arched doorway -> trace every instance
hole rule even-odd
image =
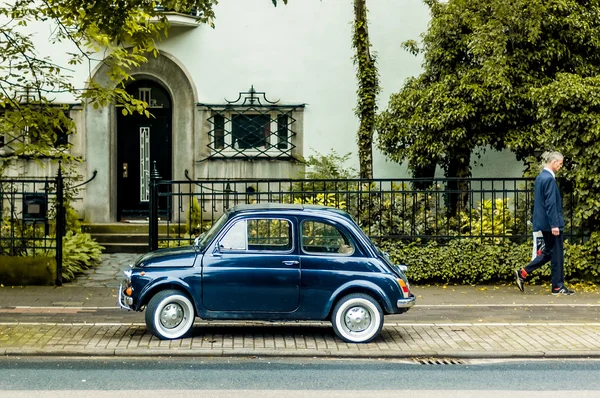
[[[138,80],[126,87],[127,92],[138,99],[146,101],[149,105],[149,110],[153,117],[148,117],[137,114],[124,116],[120,108],[117,108],[117,219],[122,220],[146,218],[149,214],[150,173],[152,172],[153,162],[156,162],[159,173],[162,179],[172,179],[172,103],[170,95],[163,86],[153,80]],[[166,206],[160,206],[162,210],[166,210]]]

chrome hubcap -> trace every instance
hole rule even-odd
[[[360,332],[368,328],[371,323],[371,317],[369,311],[362,307],[353,307],[346,312],[345,317],[345,324],[348,329],[353,332]]]
[[[166,305],[161,312],[160,316],[160,320],[162,325],[167,328],[173,328],[177,326],[181,323],[184,318],[184,313],[182,307],[177,304],[171,303]]]

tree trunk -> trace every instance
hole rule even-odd
[[[354,0],[354,12],[355,18],[354,22],[353,43],[355,50],[354,62],[357,66],[358,93],[358,102],[354,113],[360,118],[360,125],[357,138],[358,142],[360,170],[360,178],[373,179],[373,157],[372,152],[373,136],[375,124],[375,119],[377,108],[376,101],[379,90],[379,79],[375,59],[370,52],[370,44],[368,32],[366,0]]]
[[[446,177],[455,178],[455,179],[448,182],[447,209],[448,215],[452,217],[467,209],[468,201],[469,183],[468,179],[470,176],[470,152],[465,152],[461,153],[454,153],[452,158],[449,163],[446,172]]]

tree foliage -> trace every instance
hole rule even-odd
[[[147,57],[158,55],[157,41],[167,33],[168,22],[162,10],[167,9],[187,13],[194,8],[199,22],[212,24],[214,17],[213,7],[217,4],[217,0],[162,0],[158,8],[156,2],[140,0],[16,0],[0,5],[0,108],[3,116],[0,120],[0,127],[5,135],[6,146],[12,148],[14,156],[55,156],[68,160],[71,156],[62,148],[56,148],[57,133],[72,133],[75,125],[66,115],[67,107],[58,105],[53,101],[57,95],[67,93],[77,102],[81,102],[97,107],[111,104],[122,105],[125,113],[137,112],[148,115],[147,104],[134,98],[125,91],[125,84],[131,80],[130,70],[147,61]],[[57,64],[50,56],[41,56],[34,44],[33,32],[37,23],[45,23],[52,29],[48,39],[49,45],[66,42],[70,48],[66,65]],[[100,62],[108,67],[110,78],[116,84],[108,88],[92,80],[91,73],[84,87],[78,86],[71,78],[74,67],[84,64],[91,71]]]
[[[413,41],[404,43],[406,49],[424,57],[423,74],[407,80],[398,93],[391,96],[387,111],[382,113],[378,124],[380,149],[391,159],[398,162],[407,161],[413,170],[435,162],[442,166],[448,176],[467,175],[471,154],[475,149],[487,146],[498,149],[511,148],[522,159],[543,143],[535,140],[540,124],[535,89],[553,84],[561,72],[584,77],[594,76],[599,72],[600,62],[600,6],[598,1],[570,0],[452,0],[442,3],[435,0],[424,0],[431,10],[432,20],[420,43]]]
[[[574,189],[577,214],[592,225],[597,220],[600,208],[600,180],[597,160],[600,153],[599,107],[600,39],[600,0],[453,0],[443,3],[432,0],[424,0],[431,10],[432,20],[420,43],[413,41],[404,43],[405,49],[424,56],[423,73],[407,80],[402,88],[390,98],[388,108],[378,120],[379,148],[395,162],[407,161],[413,171],[434,162],[442,166],[448,176],[468,176],[471,153],[479,147],[514,150],[519,159],[531,161],[534,151],[552,149],[560,151],[566,156],[564,174]]]

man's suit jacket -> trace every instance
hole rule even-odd
[[[562,206],[562,200],[556,180],[549,171],[544,169],[536,178],[535,182],[534,195],[533,228],[534,231],[550,231],[553,227],[565,228]]]

